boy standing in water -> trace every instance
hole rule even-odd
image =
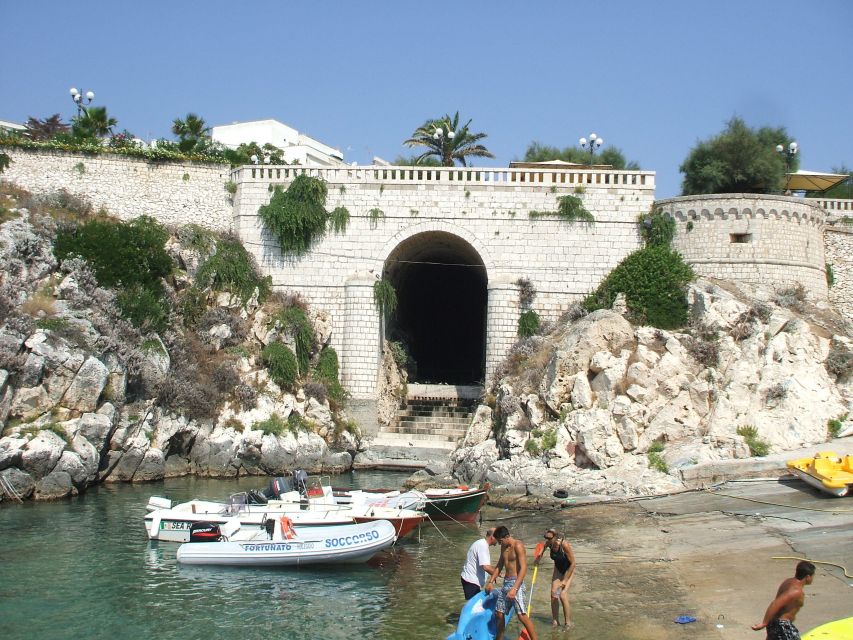
[[[787,579],[781,583],[775,598],[768,607],[762,622],[752,626],[752,630],[760,630],[766,628],[766,640],[800,640],[799,630],[793,624],[797,614],[804,603],[804,586],[809,585],[813,582],[815,565],[807,561],[802,561],[797,564],[794,577]]]
[[[491,591],[502,570],[505,569],[504,582],[498,597],[496,608],[497,624],[497,633],[494,640],[502,640],[505,632],[505,617],[511,607],[515,607],[517,616],[529,635],[531,640],[537,640],[535,628],[526,611],[526,592],[523,582],[527,569],[526,551],[522,542],[512,537],[505,526],[500,526],[494,530],[494,537],[501,546],[501,552],[499,561],[485,587],[487,593]]]

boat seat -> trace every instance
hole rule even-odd
[[[823,458],[816,458],[814,461],[814,470],[816,474],[825,477],[830,477],[836,473],[839,467],[837,463],[832,460]]]
[[[843,458],[842,463],[841,470],[849,473],[853,473],[853,456],[848,455]]]
[[[221,534],[227,538],[229,538],[239,531],[241,527],[241,523],[239,517],[235,518],[232,518],[228,520],[222,525],[221,530]]]

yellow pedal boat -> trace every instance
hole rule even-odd
[[[842,497],[848,494],[853,486],[853,455],[840,456],[832,451],[817,452],[814,457],[791,460],[786,463],[789,471],[809,484],[835,497]]]
[[[803,640],[853,640],[853,617],[851,617],[822,625],[810,631],[802,636]]]

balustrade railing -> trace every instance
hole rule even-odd
[[[838,215],[853,214],[853,199],[824,199],[816,198],[815,201],[818,205],[829,213]]]
[[[549,186],[600,187],[621,186],[653,190],[655,186],[655,173],[646,171],[604,170],[489,168],[445,167],[353,166],[335,167],[306,167],[295,165],[277,166],[244,166],[232,170],[231,177],[236,182],[255,182],[288,181],[299,175],[306,175],[321,178],[330,183],[341,184],[355,183],[392,185],[397,184],[459,184],[479,186]]]

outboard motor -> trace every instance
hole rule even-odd
[[[264,493],[254,490],[249,490],[247,493],[247,503],[250,505],[260,505],[267,504],[268,499]]]
[[[220,528],[218,524],[207,522],[196,522],[191,525],[190,530],[190,542],[216,542],[220,541],[222,537]]]
[[[293,472],[293,474],[295,487],[299,492],[301,496],[307,497],[307,493],[308,489],[307,485],[308,475],[304,470],[297,470]]]
[[[269,486],[262,492],[263,496],[267,498],[267,500],[280,498],[281,495],[292,490],[292,484],[290,479],[285,477],[276,477],[270,481]]]

